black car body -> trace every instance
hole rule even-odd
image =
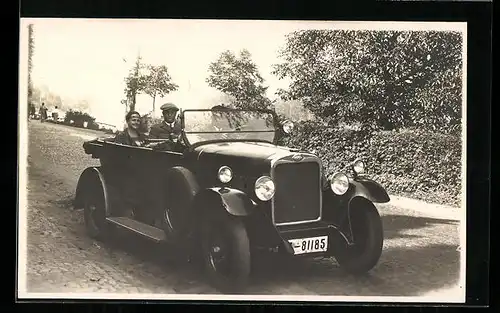
[[[101,166],[86,169],[81,176],[76,190],[75,207],[85,209],[86,222],[91,235],[97,237],[109,236],[110,228],[119,226],[156,241],[191,247],[189,255],[199,256],[204,262],[211,281],[223,292],[243,290],[250,272],[251,255],[260,249],[295,256],[334,256],[342,267],[353,273],[366,272],[376,265],[382,251],[383,235],[381,219],[373,202],[389,202],[389,196],[379,184],[362,175],[363,163],[358,161],[345,173],[336,173],[327,179],[320,159],[314,154],[276,145],[279,131],[290,132],[290,123],[279,124],[275,112],[265,110],[228,110],[222,113],[209,110],[186,110],[180,113],[183,131],[181,140],[165,150],[157,147],[134,147],[121,145],[108,139],[98,139],[84,143],[85,152],[100,160]],[[224,121],[217,127],[217,118]]]

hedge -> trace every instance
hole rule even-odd
[[[391,194],[408,196],[442,204],[459,205],[461,193],[461,166],[462,142],[459,136],[442,134],[416,129],[405,129],[397,131],[385,131],[375,132],[369,135],[364,134],[360,131],[343,127],[334,128],[318,124],[312,121],[298,124],[293,134],[283,139],[281,143],[285,145],[316,152],[324,162],[326,174],[330,174],[358,158],[362,158],[366,162],[367,171],[371,177],[383,185]]]

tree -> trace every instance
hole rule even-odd
[[[258,71],[257,65],[251,59],[251,55],[249,51],[245,49],[240,52],[239,57],[229,50],[224,51],[217,60],[209,65],[209,75],[206,81],[210,87],[215,88],[231,97],[231,104],[238,108],[271,108],[273,104],[271,100],[265,95],[268,87],[264,86],[264,80]]]
[[[28,102],[29,104],[33,103],[33,86],[32,77],[33,63],[34,47],[35,49],[34,40],[34,33],[33,24],[29,24],[28,27]]]
[[[335,30],[307,30],[290,33],[287,37],[285,45],[279,55],[284,59],[283,63],[275,65],[273,73],[280,78],[288,77],[292,80],[288,90],[280,90],[279,93],[284,100],[302,100],[305,107],[318,116],[332,123],[344,122],[349,123],[358,122],[363,125],[389,130],[402,127],[415,126],[436,129],[448,129],[461,123],[462,89],[462,38],[460,33],[436,31],[357,31]]]
[[[31,99],[28,100],[32,102],[32,103],[36,103],[37,105],[41,105],[41,92],[39,89],[32,85],[31,90],[29,93],[31,95]]]
[[[133,68],[131,69],[129,75],[125,79],[126,86],[124,91],[127,100],[129,104],[130,111],[135,110],[136,101],[136,97],[138,93],[142,90],[144,86],[142,84],[144,80],[143,80],[142,76],[141,71],[145,66],[145,65],[141,63],[142,57],[138,55],[135,63]]]
[[[141,81],[139,90],[152,97],[153,101],[153,112],[155,112],[155,101],[157,96],[162,98],[171,92],[178,90],[178,85],[172,82],[172,79],[168,72],[167,66],[163,65],[155,66],[157,65],[147,65],[147,73],[143,75],[140,79]]]

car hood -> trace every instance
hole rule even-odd
[[[212,143],[199,146],[195,150],[199,160],[209,155],[216,155],[221,157],[238,158],[246,158],[256,160],[270,160],[276,157],[283,157],[297,152],[298,151],[285,147],[277,146],[272,144],[257,142],[221,142],[217,143]]]
[[[218,142],[216,143],[208,143],[195,148],[193,156],[200,172],[211,173],[216,173],[219,168],[224,165],[231,167],[235,171],[235,175],[249,176],[258,175],[269,174],[271,164],[273,160],[295,154],[298,151],[285,147],[277,146],[272,144],[257,142]]]
[[[258,142],[219,142],[215,143],[207,143],[193,149],[193,154],[189,155],[195,165],[194,168],[205,185],[215,185],[218,183],[217,178],[217,172],[221,166],[229,166],[233,171],[234,177],[231,183],[232,186],[243,190],[249,186],[253,186],[256,178],[263,175],[270,175],[271,168],[271,164],[278,159],[292,157],[298,153],[305,155],[312,156],[311,154],[300,152],[296,149],[273,145],[273,144]]]

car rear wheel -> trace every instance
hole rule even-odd
[[[341,240],[335,248],[335,257],[341,267],[348,272],[354,274],[362,274],[371,270],[377,263],[381,255],[383,244],[383,228],[381,218],[376,208],[371,202],[361,199],[353,201],[353,205],[350,210],[350,220],[353,238],[353,244],[349,246],[345,240]]]
[[[210,282],[219,290],[224,293],[238,293],[243,291],[247,285],[251,267],[250,245],[248,235],[244,224],[242,220],[224,213],[220,213],[215,215],[205,217],[202,224],[201,233],[202,256],[204,265]]]
[[[102,240],[107,235],[108,231],[108,226],[106,220],[105,202],[103,189],[99,182],[94,184],[96,185],[90,186],[85,190],[83,202],[84,204],[84,219],[87,232],[89,236],[93,238]]]

